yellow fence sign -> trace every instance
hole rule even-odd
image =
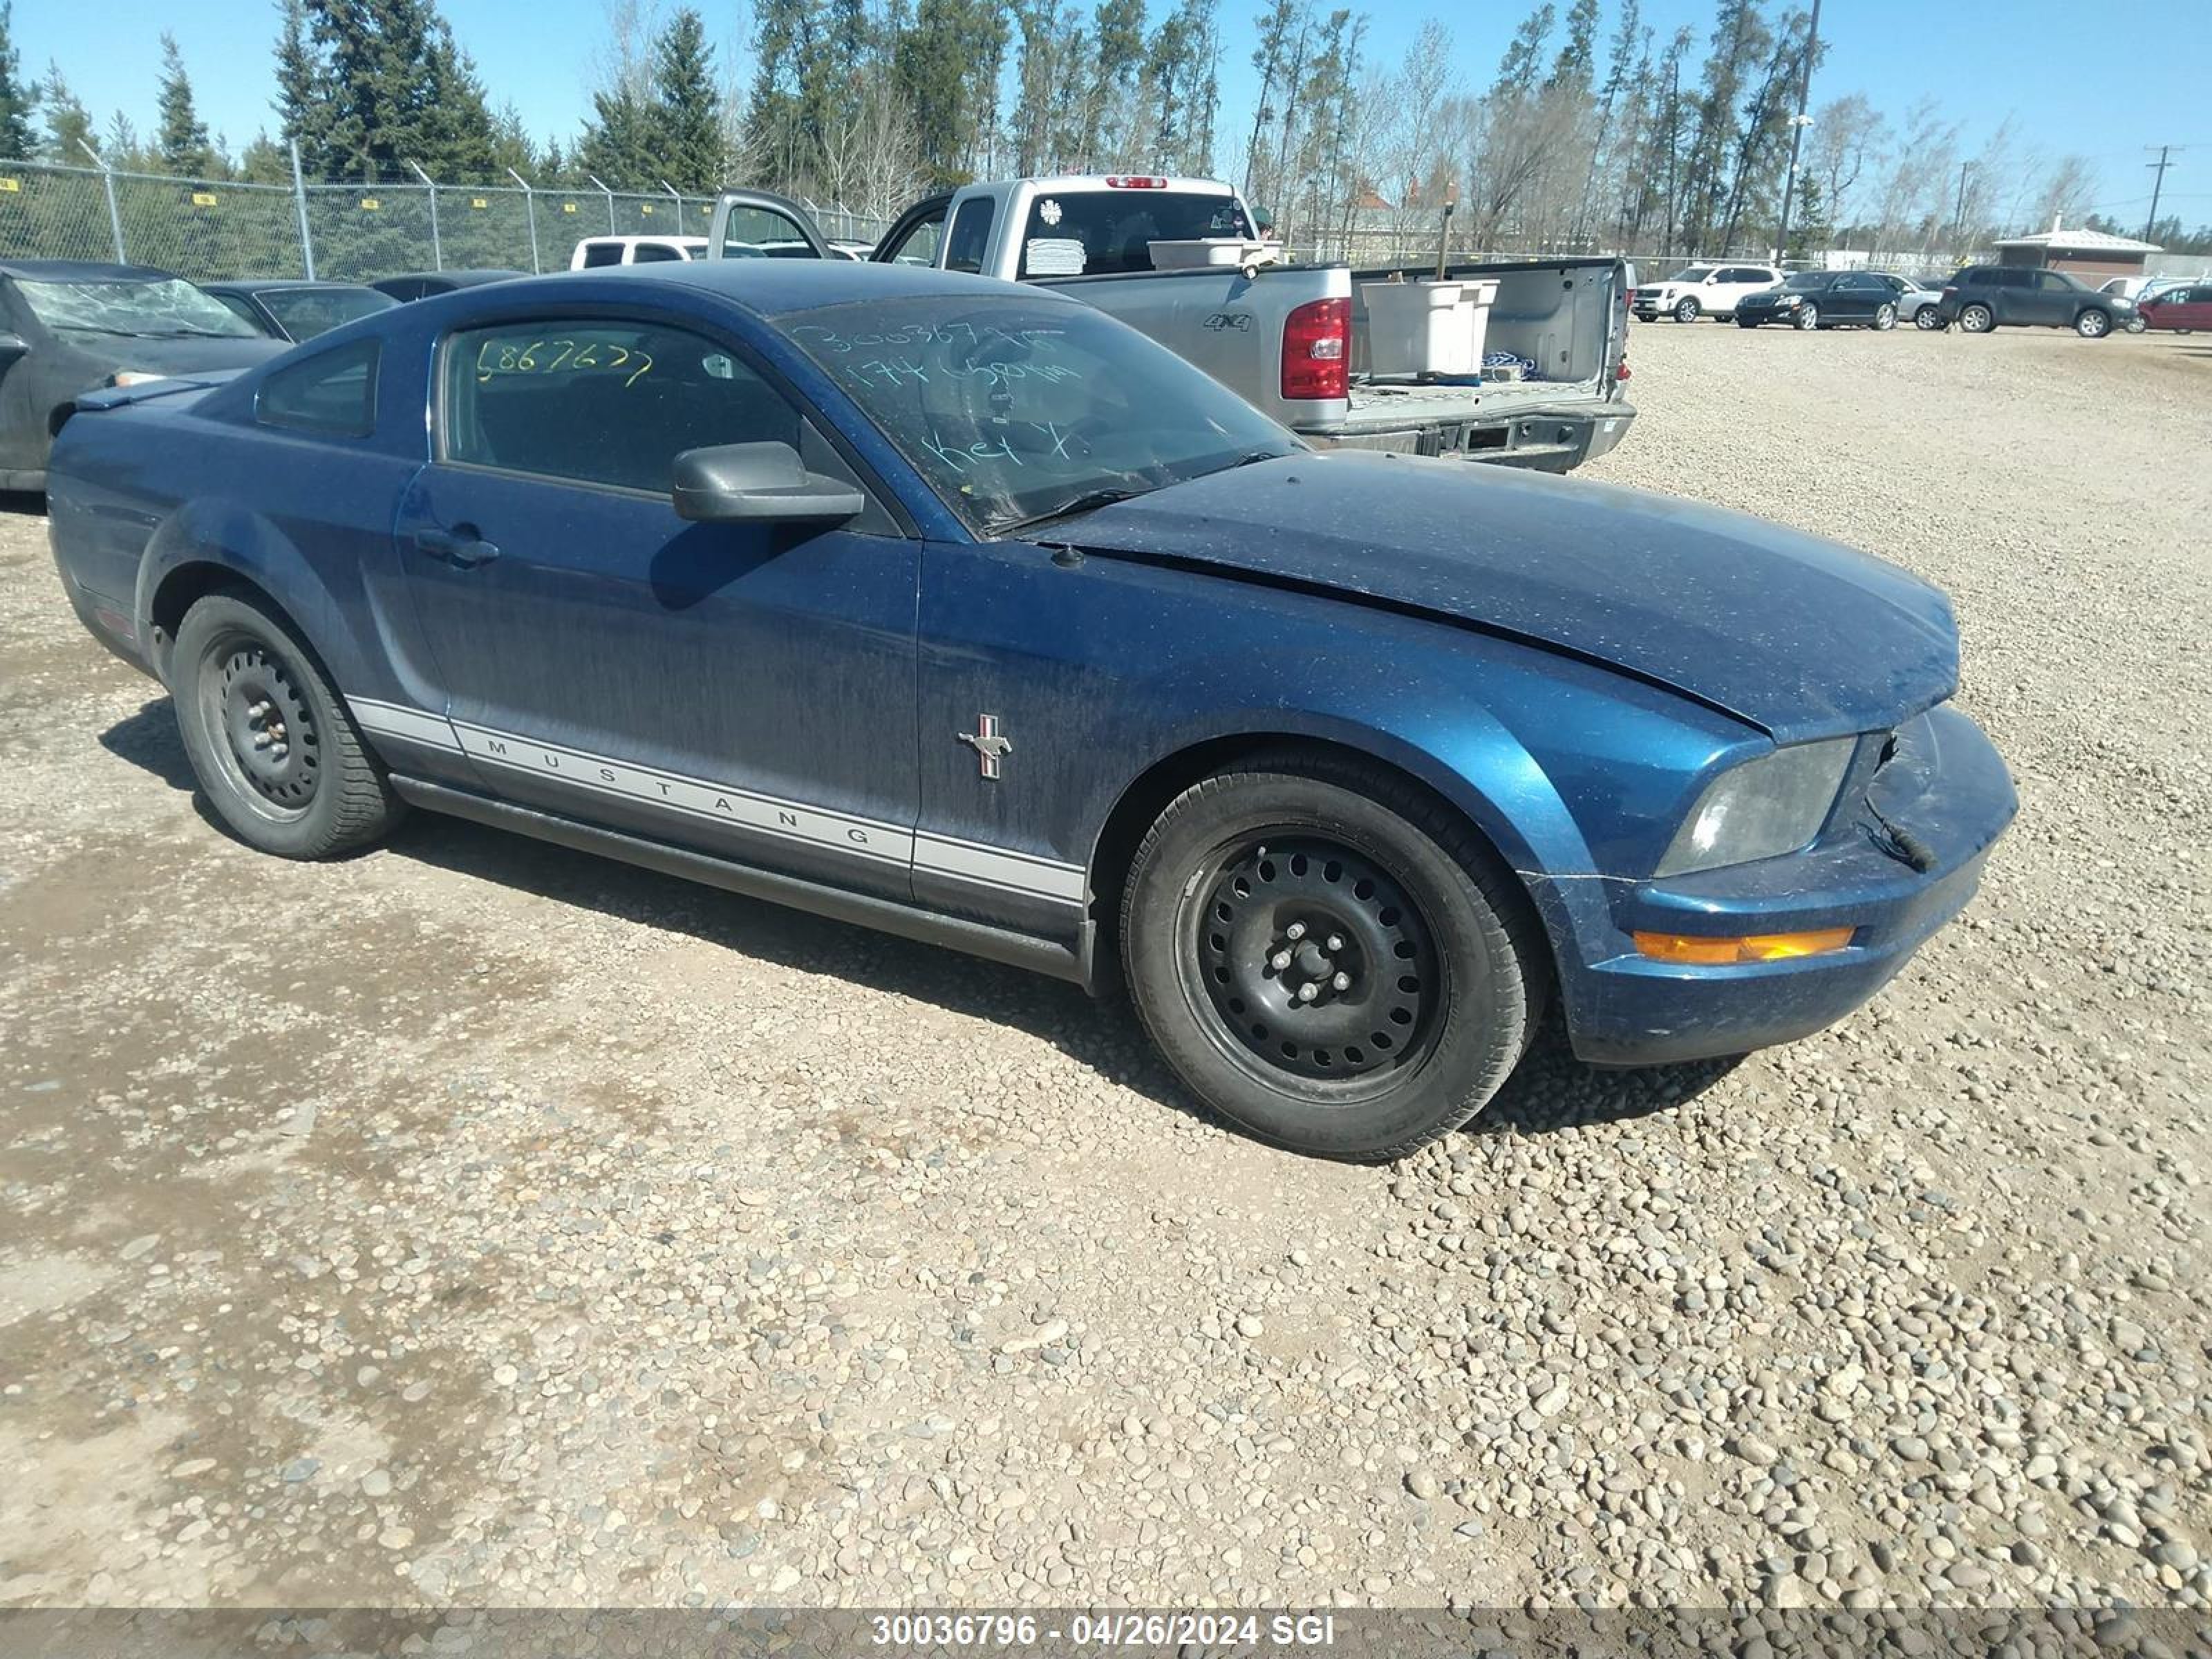
[[[365,198],[361,199],[359,204],[362,210],[368,211],[376,211],[380,210],[380,200],[374,198]]]
[[[488,207],[488,198],[478,197],[471,198],[470,206],[475,210],[483,210]]]
[[[0,177],[0,193],[20,193],[20,179],[13,177]]]
[[[205,191],[192,191],[190,198],[191,204],[197,207],[214,207],[218,201],[215,193]]]

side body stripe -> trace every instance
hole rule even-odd
[[[1084,902],[1086,875],[1082,866],[1021,852],[925,832],[562,746],[382,701],[349,695],[347,702],[364,731],[462,755],[480,764],[551,779],[584,793],[620,798],[681,817],[702,818],[978,885],[1076,906]]]

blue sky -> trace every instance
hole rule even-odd
[[[1828,0],[1821,21],[1831,50],[1814,85],[1814,100],[1860,90],[1887,112],[1932,95],[1964,127],[1970,149],[2009,114],[2017,122],[2023,150],[2084,154],[2099,173],[2098,207],[2125,222],[2142,216],[2152,186],[2144,146],[2189,144],[2166,178],[2166,202],[2189,223],[2212,221],[2212,117],[2203,88],[2212,58],[2212,11],[2201,7],[2107,6],[2087,0],[2011,0],[1999,25],[1975,27],[1976,0]],[[270,47],[276,7],[253,0],[15,0],[15,27],[26,71],[39,76],[52,58],[102,124],[119,106],[143,130],[151,125],[161,29],[177,34],[206,118],[236,147],[270,121]],[[573,135],[587,105],[586,88],[605,37],[605,0],[445,0],[446,12],[497,101],[512,99],[538,137]],[[1528,9],[1522,0],[1479,0],[1447,8],[1370,0],[1370,40],[1381,58],[1395,60],[1428,14],[1445,18],[1468,83],[1486,85],[1510,33]],[[1250,18],[1260,0],[1223,0],[1223,131],[1249,124],[1253,91]],[[727,52],[750,33],[747,8],[731,0],[701,0],[712,33]],[[1705,36],[1711,7],[1644,0],[1645,16],[1662,38],[1683,22]]]

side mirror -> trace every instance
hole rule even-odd
[[[11,332],[0,332],[0,368],[4,368],[28,352],[30,345],[21,336]]]
[[[846,522],[863,512],[866,501],[859,490],[838,480],[808,472],[796,448],[776,441],[704,447],[679,453],[673,465],[672,501],[678,517],[695,522],[804,523],[827,525]]]

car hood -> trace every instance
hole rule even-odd
[[[64,337],[70,355],[94,364],[101,374],[125,370],[170,374],[250,367],[291,349],[291,343],[257,337],[232,338],[93,336]]]
[[[1886,728],[1949,696],[1957,681],[1957,636],[1948,600],[1939,591],[1877,558],[1752,517],[1648,492],[1453,461],[1345,451],[1303,454],[1235,468],[1098,510],[1069,523],[1060,540],[1085,550],[1165,560],[1369,599],[1570,653],[1668,687],[1756,726],[1784,742]]]

